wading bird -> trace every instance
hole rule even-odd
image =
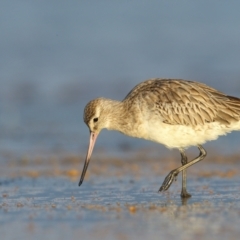
[[[87,104],[84,110],[84,121],[87,125],[90,131],[90,142],[79,184],[79,187],[82,184],[98,134],[103,129],[115,130],[132,137],[142,138],[148,140],[160,143],[171,149],[176,148],[180,150],[182,166],[171,171],[166,177],[159,191],[166,191],[180,172],[182,172],[182,184],[181,197],[184,198],[192,197],[187,191],[186,185],[187,179],[186,169],[192,165],[204,159],[207,154],[205,150],[202,146],[205,142],[217,139],[219,135],[224,135],[235,130],[240,130],[240,99],[235,97],[229,96],[210,87],[202,83],[178,79],[160,79],[156,78],[147,80],[134,87],[122,101],[118,101],[104,98],[98,98],[91,101]],[[191,146],[197,146],[200,152],[199,156],[189,162],[184,150]]]

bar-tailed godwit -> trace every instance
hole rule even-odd
[[[186,188],[186,169],[192,165],[204,159],[206,152],[201,145],[208,141],[217,139],[219,135],[224,135],[235,130],[240,130],[240,99],[235,97],[229,96],[210,87],[202,83],[178,79],[156,79],[147,80],[135,86],[123,100],[119,101],[103,98],[98,98],[91,101],[87,104],[84,110],[84,121],[87,125],[90,131],[90,142],[79,184],[79,187],[83,182],[94,146],[96,140],[98,135],[102,129],[116,130],[129,136],[154,141],[162,144],[169,148],[176,148],[180,150],[182,166],[171,171],[166,177],[159,191],[166,191],[180,172],[182,172],[182,186],[181,197],[186,198],[191,197]],[[185,153],[185,149],[191,146],[197,146],[200,152],[199,156],[189,162]]]

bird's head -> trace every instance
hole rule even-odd
[[[91,156],[97,137],[100,132],[103,128],[107,128],[109,127],[109,123],[111,119],[109,112],[111,112],[112,102],[113,101],[103,98],[98,98],[89,102],[86,106],[84,110],[84,121],[88,127],[90,132],[90,137],[89,146],[86,157],[83,170],[81,176],[79,183],[79,187],[81,185],[84,179]]]
[[[98,135],[103,128],[108,128],[109,122],[108,123],[107,112],[108,103],[107,99],[102,98],[98,98],[89,102],[86,106],[84,110],[84,121],[88,127],[90,131]]]

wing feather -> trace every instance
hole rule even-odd
[[[206,124],[212,122],[217,121],[228,126],[231,122],[240,120],[240,99],[238,98],[226,95],[204,84],[196,82],[177,79],[150,79],[136,86],[126,97],[123,101],[132,101],[136,100],[140,102],[146,101],[146,107],[151,106],[151,110],[155,112],[155,114],[159,115],[164,123],[178,125],[189,125],[193,126]],[[139,94],[140,91],[143,94]]]

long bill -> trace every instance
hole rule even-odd
[[[82,184],[88,167],[90,160],[93,149],[98,135],[98,133],[92,132],[90,134],[90,139],[89,146],[85,161],[81,176],[80,180],[78,185],[81,186],[81,184]]]

